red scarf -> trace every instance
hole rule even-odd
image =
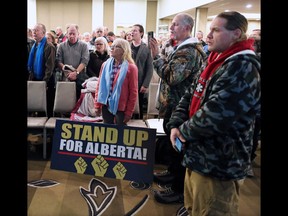
[[[249,39],[247,40],[241,41],[237,43],[236,43],[223,52],[224,53],[211,52],[208,58],[208,63],[206,67],[202,73],[201,74],[194,92],[191,102],[189,115],[190,119],[196,112],[199,108],[202,95],[205,89],[207,80],[211,77],[214,72],[222,65],[225,60],[225,59],[238,52],[245,50],[254,50],[253,48],[253,44],[254,40],[253,39]]]

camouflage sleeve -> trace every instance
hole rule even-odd
[[[241,121],[238,119],[245,119],[246,122],[249,118],[253,119],[255,115],[260,108],[260,78],[257,70],[252,66],[251,62],[240,62],[241,65],[232,62],[216,71],[211,80],[207,83],[207,87],[199,109],[192,118],[189,119],[179,126],[180,131],[187,141],[192,141],[201,137],[208,137],[217,134],[225,134],[229,129],[234,127],[235,122],[237,122],[237,127],[241,127]],[[189,105],[188,94],[185,99],[183,98],[170,119],[172,125],[177,126],[180,122],[180,118],[187,118],[187,112],[184,116],[184,109],[188,109]]]
[[[198,65],[202,65],[198,62],[203,60],[200,58],[197,49],[191,46],[184,46],[173,53],[172,53],[166,58],[157,58],[159,59],[153,61],[154,68],[156,72],[159,76],[162,79],[170,86],[176,85],[180,83],[184,80],[192,74],[190,73],[195,73],[199,70]],[[197,68],[193,69],[196,64]]]
[[[189,111],[190,103],[192,95],[193,84],[192,83],[191,87],[187,88],[185,92],[185,93],[180,100],[178,105],[177,105],[175,110],[172,114],[169,121],[166,126],[168,130],[171,130],[173,128],[177,128],[182,124],[189,119]]]

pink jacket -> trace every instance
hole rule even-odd
[[[137,101],[138,93],[138,69],[136,65],[131,63],[129,63],[128,70],[124,81],[121,90],[121,94],[119,99],[118,110],[120,111],[124,111],[125,115],[132,117],[135,107]],[[99,85],[100,85],[100,78],[96,86],[95,95],[95,108],[99,108],[98,109],[102,107],[102,104],[97,102]],[[119,68],[115,76],[115,78],[113,84],[113,89],[119,76],[120,69]],[[99,79],[102,74],[103,67],[105,63],[103,63],[101,68],[99,76]]]

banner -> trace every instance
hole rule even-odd
[[[152,129],[139,127],[122,126],[100,123],[93,123],[58,119],[56,122],[54,133],[50,168],[83,174],[127,180],[152,184],[153,178],[153,172],[155,156],[155,151],[156,129]]]

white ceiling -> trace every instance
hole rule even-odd
[[[226,10],[234,10],[239,12],[245,16],[248,20],[257,20],[261,19],[261,0],[217,0],[213,2],[205,5],[203,5],[198,8],[208,8],[208,17],[212,18],[218,14]],[[196,9],[195,8],[191,8],[191,9],[187,8],[186,12],[191,14],[195,14]],[[177,14],[173,14],[173,15],[164,18],[170,19],[174,19],[172,18]],[[249,8],[244,7],[248,4],[251,4],[252,6],[253,7]],[[156,0],[147,0],[150,1],[158,1]]]
[[[215,16],[220,13],[226,10],[234,10],[239,12],[244,15],[248,15],[245,17],[248,19],[253,19],[257,14],[260,19],[261,9],[261,0],[218,0],[214,2],[207,5],[201,6],[201,8],[208,8],[208,16]],[[253,5],[252,6],[251,8],[246,8],[245,6],[249,4]]]

